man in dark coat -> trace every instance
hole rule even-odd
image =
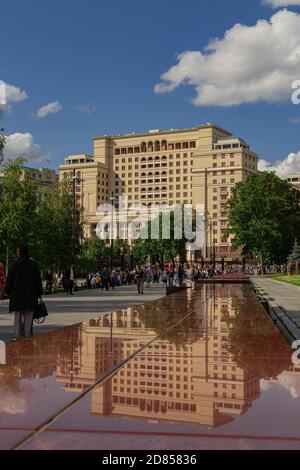
[[[43,294],[43,289],[40,272],[37,264],[33,259],[29,257],[28,249],[25,245],[18,248],[17,257],[12,263],[9,268],[5,290],[5,294],[9,296],[10,300],[9,307],[9,311],[15,313],[14,330],[14,335],[13,342],[21,339],[23,333],[25,337],[30,337],[32,334],[33,314],[38,302],[39,297]]]

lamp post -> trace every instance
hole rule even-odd
[[[110,199],[112,204],[111,219],[111,244],[110,263],[110,267],[112,273],[113,267],[113,255],[114,231],[114,203],[115,201],[114,192],[112,192],[112,195]]]
[[[132,272],[133,268],[133,253],[131,245],[130,247],[130,269]]]
[[[213,240],[213,228],[212,221],[210,221],[209,229],[210,233],[210,264],[212,264],[213,260],[213,246],[212,248]]]
[[[123,273],[124,269],[124,248],[122,245],[120,249],[121,259],[121,270]]]
[[[72,256],[73,266],[75,263],[75,249],[76,229],[76,184],[81,181],[80,176],[76,172],[75,168],[73,171],[72,184],[72,197],[73,201],[72,214]]]

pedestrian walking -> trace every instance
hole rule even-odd
[[[135,276],[138,292],[139,295],[145,293],[143,292],[144,282],[144,271],[142,267],[141,266],[137,266],[135,274]]]
[[[13,341],[20,340],[24,334],[25,338],[32,336],[33,314],[38,305],[39,298],[43,293],[43,289],[40,271],[37,264],[29,255],[27,246],[20,246],[17,251],[17,257],[12,263],[9,268],[5,290],[5,294],[10,298],[9,309],[10,313],[14,312],[15,316],[14,325],[14,332]]]

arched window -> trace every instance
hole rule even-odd
[[[148,190],[148,192],[153,192],[153,188],[151,187],[149,187]]]
[[[148,173],[148,178],[149,178],[153,177],[153,173],[151,172]]]
[[[167,141],[165,140],[164,139],[161,143],[161,149],[162,151],[166,151],[167,149]]]
[[[153,157],[150,156],[148,159],[148,162],[153,162]]]
[[[146,162],[146,158],[142,158],[141,161],[142,162]]]
[[[166,170],[165,172],[164,170],[162,173],[162,176],[166,176],[167,174]]]
[[[149,142],[148,143],[148,151],[153,151],[153,142],[151,141]]]
[[[154,147],[155,151],[160,151],[160,142],[159,141],[155,141],[155,146]]]
[[[143,178],[147,177],[146,176],[146,173],[142,173],[141,176]]]
[[[163,192],[167,191],[167,187],[162,187],[162,192]]]
[[[160,176],[160,172],[155,172],[155,177],[159,177]]]
[[[160,157],[158,156],[156,156],[155,159],[155,161],[160,161]]]
[[[155,192],[160,192],[160,188],[158,187],[156,187],[155,190]]]
[[[141,152],[143,153],[147,151],[147,146],[145,142],[142,142],[141,145]]]
[[[166,161],[167,160],[167,156],[163,156],[162,159],[162,161]]]

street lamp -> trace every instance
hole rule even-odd
[[[114,192],[112,192],[112,195],[110,199],[112,204],[111,219],[111,246],[110,263],[110,267],[112,273],[113,267],[113,247],[114,239],[113,241],[114,233],[114,205],[115,201]]]
[[[133,251],[131,245],[130,247],[130,269],[132,272],[133,268]]]
[[[76,173],[76,172],[75,168],[73,171],[72,184],[72,197],[73,201],[72,216],[72,252],[73,266],[75,263],[75,249],[76,229],[76,209],[77,211],[76,204],[76,184],[81,181],[80,174]]]
[[[124,269],[124,248],[122,245],[120,249],[121,259],[121,270],[123,273]]]

